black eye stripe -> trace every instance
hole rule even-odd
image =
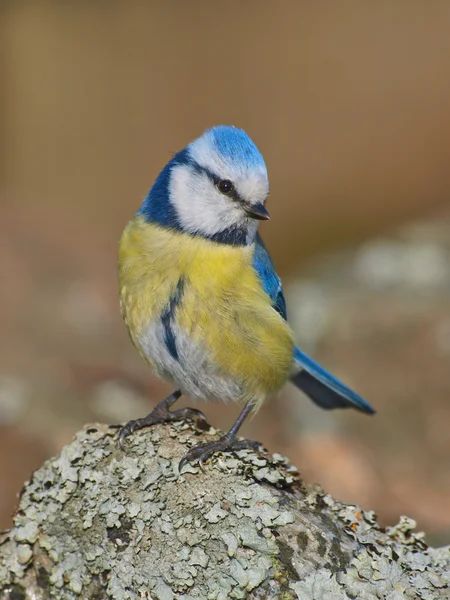
[[[237,201],[242,201],[242,199],[239,195],[234,185],[231,181],[226,179],[224,180],[214,177],[214,182],[218,190],[224,195],[233,199]]]
[[[212,181],[220,192],[219,183],[226,181],[230,183],[232,187],[232,191],[228,191],[227,193],[220,191],[225,195],[235,200],[240,202],[244,202],[243,198],[239,194],[234,186],[233,182],[229,180],[223,180],[221,179],[206,167],[201,166],[195,161],[191,159],[188,164],[195,171],[200,174],[204,174]]]

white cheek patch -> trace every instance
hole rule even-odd
[[[187,165],[180,165],[172,168],[169,192],[170,200],[175,208],[181,225],[188,232],[210,236],[234,226],[242,225],[243,217],[243,212],[233,199],[228,198],[219,192],[206,174],[199,173]]]

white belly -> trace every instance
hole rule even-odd
[[[168,341],[168,331],[161,320],[152,323],[140,338],[138,343],[142,352],[152,365],[157,375],[164,379],[171,381],[185,394],[193,398],[204,400],[215,398],[224,401],[247,400],[242,383],[236,381],[225,373],[213,361],[203,345],[195,342],[180,329],[176,323],[172,322],[170,326],[171,334]]]

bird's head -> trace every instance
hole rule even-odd
[[[268,192],[268,177],[263,157],[253,142],[244,131],[230,126],[219,126],[211,128],[174,156],[161,172],[143,203],[139,213],[151,222],[180,231],[212,239],[220,243],[243,245],[252,243],[256,234],[258,221],[268,219],[269,215],[264,205]]]

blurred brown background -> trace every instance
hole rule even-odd
[[[347,412],[325,414],[291,389],[267,405],[243,432],[262,441],[272,450],[288,454],[308,481],[317,481],[340,498],[375,509],[385,524],[406,512],[435,540],[450,541],[449,405],[450,389],[450,225],[448,203],[450,195],[450,4],[445,0],[425,3],[418,0],[366,2],[247,1],[243,2],[33,1],[0,3],[0,279],[0,526],[7,527],[20,484],[44,458],[59,451],[83,423],[96,419],[116,422],[145,414],[169,389],[154,379],[132,348],[119,315],[116,278],[116,249],[121,231],[169,156],[212,124],[225,123],[243,127],[264,152],[271,180],[270,221],[263,234],[287,285],[291,318],[303,347],[361,392],[379,411],[373,419]],[[237,407],[203,406],[214,425],[229,427],[237,413]]]

